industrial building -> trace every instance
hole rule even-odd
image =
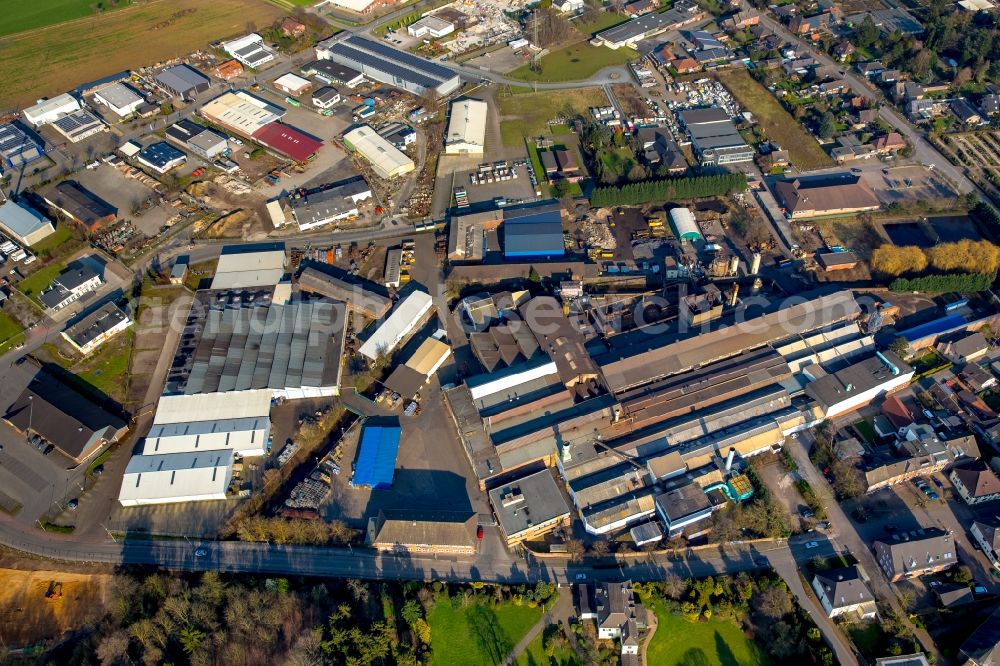
[[[594,38],[594,42],[612,49],[618,49],[623,47],[636,48],[638,42],[647,38],[694,23],[704,17],[705,13],[695,4],[687,0],[678,0],[669,11],[661,13],[649,13],[598,33]]]
[[[708,496],[702,488],[695,483],[684,485],[655,497],[654,501],[658,515],[667,528],[669,535],[676,535],[695,524],[710,518],[713,511],[713,505]]]
[[[382,319],[391,307],[393,303],[389,298],[372,290],[371,284],[348,276],[338,277],[310,266],[303,269],[298,279],[300,290],[344,302],[348,309],[370,319]]]
[[[364,179],[359,176],[350,179],[307,190],[294,190],[287,199],[293,216],[301,231],[308,231],[336,221],[359,216],[358,203],[372,198],[371,188]]]
[[[23,110],[22,115],[24,120],[36,128],[54,121],[59,118],[82,108],[79,101],[67,92],[54,98],[41,101],[34,105]]]
[[[105,106],[122,119],[132,114],[145,103],[145,99],[132,87],[124,83],[114,83],[100,89],[95,93],[94,97],[97,102]]]
[[[482,261],[485,255],[486,245],[486,234],[498,229],[503,220],[504,214],[503,208],[487,211],[457,215],[453,215],[449,222],[448,259],[454,261],[464,261],[475,262]]]
[[[445,138],[445,154],[483,155],[485,151],[485,139],[488,105],[484,101],[472,99],[465,99],[451,103],[451,113]]]
[[[324,86],[314,92],[311,97],[311,101],[314,106],[321,109],[330,109],[341,101],[341,95],[335,88],[328,86]]]
[[[368,125],[361,125],[343,135],[344,146],[362,155],[371,165],[374,172],[381,178],[388,179],[412,172],[415,168],[414,161],[382,137]]]
[[[323,145],[322,141],[291,126],[277,122],[273,122],[258,129],[252,135],[254,140],[272,151],[299,162],[305,162],[314,158],[317,152]]]
[[[85,295],[98,289],[104,281],[101,275],[92,269],[88,263],[77,260],[67,265],[65,269],[55,278],[47,289],[39,294],[38,298],[46,308],[55,311],[60,310],[75,302]]]
[[[477,514],[470,512],[445,512],[395,511],[387,513],[379,510],[379,514],[369,520],[366,536],[366,544],[379,551],[397,554],[428,554],[471,555],[475,553],[475,537]]]
[[[679,240],[688,242],[702,240],[702,234],[694,215],[688,208],[674,208],[669,211],[669,216],[673,226],[676,235]]]
[[[125,471],[118,500],[123,506],[130,507],[178,502],[225,500],[232,477],[234,456],[232,450],[213,450],[211,451],[175,453],[158,455],[135,455],[131,457]]]
[[[274,286],[283,280],[285,273],[285,256],[284,245],[279,243],[250,246],[230,246],[223,248],[211,286],[211,290],[240,289]]]
[[[15,123],[0,124],[0,160],[5,168],[15,169],[42,157],[44,153],[44,147],[42,143],[29,135]]]
[[[433,303],[431,296],[425,292],[415,290],[398,302],[387,318],[382,323],[377,323],[375,329],[358,350],[359,353],[372,361],[376,361],[381,355],[390,355],[402,341],[420,325],[427,313],[431,310]]]
[[[240,90],[232,92],[227,92],[203,105],[199,111],[200,115],[210,121],[247,137],[253,137],[256,132],[267,125],[281,119],[285,114],[285,110],[245,91]]]
[[[77,143],[106,130],[107,126],[102,120],[88,110],[81,109],[59,117],[51,122],[52,127],[72,143]]]
[[[166,128],[165,133],[166,138],[173,141],[204,159],[213,159],[226,153],[229,149],[227,138],[203,125],[197,123],[189,119],[185,118]]]
[[[289,72],[277,78],[273,81],[274,88],[286,94],[294,96],[299,96],[312,89],[313,83],[307,79],[290,72]]]
[[[357,487],[366,487],[375,490],[383,490],[391,488],[393,480],[395,464],[401,436],[401,429],[398,422],[383,421],[373,421],[363,424],[351,485]]]
[[[164,394],[202,395],[270,388],[272,396],[290,399],[338,395],[345,338],[346,310],[343,304],[320,299],[280,301],[275,296],[273,282],[270,288],[199,291],[186,320],[182,337],[167,378]]]
[[[85,228],[85,230],[92,233],[107,224],[114,222],[117,216],[117,210],[75,181],[63,181],[50,191],[43,195],[45,202]]]
[[[452,33],[455,29],[455,25],[451,22],[439,17],[432,15],[425,15],[407,27],[407,33],[411,36],[420,38],[429,37],[436,39]]]
[[[25,203],[13,199],[9,199],[0,206],[0,229],[23,246],[30,247],[53,233],[55,229],[51,221],[42,214]]]
[[[428,91],[441,96],[446,96],[457,90],[462,84],[459,75],[441,65],[389,46],[357,35],[351,35],[346,38],[335,36],[316,45],[316,56],[322,60],[330,60],[362,72],[367,78],[408,91],[416,95],[422,95]]]
[[[354,88],[365,81],[364,75],[359,71],[336,62],[329,60],[316,60],[304,66],[301,71],[305,75],[314,77],[319,81],[328,85],[339,85]]]
[[[78,352],[83,355],[87,355],[119,333],[127,329],[132,323],[131,318],[113,303],[107,303],[61,332],[62,337]]]
[[[265,46],[263,37],[255,33],[251,33],[240,38],[222,44],[222,49],[246,67],[257,68],[275,58],[275,54]]]
[[[715,107],[684,110],[677,115],[691,138],[693,150],[702,165],[718,165],[751,161],[754,159],[754,149],[746,143],[725,110]]]
[[[883,351],[831,374],[827,374],[818,366],[807,366],[803,371],[815,378],[806,386],[806,394],[815,400],[823,417],[827,419],[856,410],[871,403],[874,399],[907,386],[914,375],[914,370],[890,351]]]
[[[26,387],[7,409],[3,419],[19,432],[26,435],[36,434],[53,445],[77,465],[97,454],[105,445],[120,440],[127,431],[127,421],[109,412],[68,384],[62,382],[45,370],[38,370]]]
[[[136,156],[137,161],[148,168],[161,175],[186,163],[187,159],[185,153],[164,141],[160,141],[144,147]]]
[[[235,59],[231,59],[216,66],[213,71],[215,76],[225,81],[229,81],[243,75],[245,70],[242,64]]]
[[[777,198],[786,211],[786,215],[792,219],[798,219],[829,215],[837,215],[879,210],[880,204],[873,190],[861,177],[852,174],[840,173],[821,176],[797,178],[791,181],[778,181],[773,186]]]
[[[185,99],[189,99],[194,95],[210,89],[211,81],[208,77],[187,64],[180,64],[165,68],[154,77],[157,84],[170,94]]]
[[[514,208],[505,210],[503,228],[505,257],[559,257],[565,254],[562,224],[562,209],[559,203],[545,203],[538,205]]]
[[[385,386],[407,399],[413,398],[447,360],[451,355],[451,349],[446,343],[428,337],[404,364],[398,365],[388,377],[383,382]]]
[[[542,470],[495,488],[489,492],[489,499],[499,526],[509,548],[525,541],[534,540],[562,525],[568,524],[570,517],[570,507],[552,474],[549,470]]]
[[[175,395],[161,396],[152,426],[143,443],[142,455],[152,455],[219,450],[231,450],[236,456],[247,457],[263,456],[270,447],[271,425],[269,414],[271,403],[271,390],[255,389],[216,394],[208,397],[201,395]]]

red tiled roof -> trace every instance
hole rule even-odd
[[[305,161],[318,151],[323,144],[322,141],[310,136],[295,128],[278,122],[273,122],[263,127],[253,134],[253,139],[279,153],[300,162]]]
[[[884,401],[882,408],[882,413],[897,429],[906,427],[915,421],[910,412],[902,400],[895,396],[891,396]]]

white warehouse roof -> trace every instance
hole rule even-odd
[[[271,422],[268,416],[233,419],[222,419],[189,423],[177,423],[154,425],[144,440],[143,455],[207,451],[227,449],[238,455],[246,457],[263,456],[271,430]]]
[[[467,99],[452,103],[451,116],[445,141],[446,152],[450,154],[467,153],[480,154],[484,153],[487,113],[488,108],[486,102],[479,100]]]
[[[670,210],[669,214],[675,228],[678,238],[682,240],[696,240],[702,237],[701,231],[693,214],[689,209],[678,207]]]
[[[252,135],[263,127],[282,118],[285,114],[285,110],[244,91],[237,91],[225,93],[204,105],[199,113],[206,118],[248,136]]]
[[[343,138],[346,144],[358,152],[370,162],[377,175],[387,179],[413,171],[415,167],[414,163],[410,158],[367,125],[363,125],[345,134]]]
[[[53,98],[45,100],[23,110],[23,117],[34,126],[44,125],[81,108],[79,101],[67,92]]]
[[[289,72],[277,78],[273,82],[275,86],[285,90],[300,91],[308,88],[312,86],[312,82],[310,80],[297,75],[291,72]]]
[[[419,323],[421,319],[430,309],[432,305],[432,299],[430,295],[421,291],[414,291],[402,301],[396,305],[386,320],[379,325],[368,340],[360,347],[359,352],[371,360],[376,360],[381,353],[389,354]]]
[[[211,286],[212,290],[225,289],[237,289],[260,286],[272,286],[278,284],[284,274],[285,251],[276,249],[255,252],[227,253],[224,249],[219,261]]]
[[[131,458],[125,470],[119,500],[123,506],[134,506],[193,501],[224,500],[231,479],[234,455],[230,449],[213,451],[156,455],[136,455]]]
[[[237,419],[265,417],[269,414],[272,392],[269,388],[193,395],[165,395],[160,397],[153,423],[154,425],[203,421],[213,421],[219,419]]]

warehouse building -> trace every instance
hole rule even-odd
[[[357,217],[359,214],[358,203],[370,199],[372,195],[371,189],[363,178],[359,176],[350,179],[308,190],[302,189],[294,191],[287,198],[293,216],[301,231],[308,231],[330,223],[345,219]]]
[[[75,181],[64,181],[43,196],[46,203],[81,225],[89,232],[93,233],[106,224],[114,222],[117,216],[117,210]]]
[[[375,490],[391,489],[394,476],[394,470],[402,431],[397,421],[386,420],[370,421],[364,424],[361,435],[351,483],[355,487],[366,487]]]
[[[0,206],[0,229],[23,246],[29,247],[55,232],[52,222],[39,212],[28,205],[12,199],[8,200]]]
[[[498,229],[503,220],[503,209],[494,210],[451,216],[449,223],[448,259],[454,261],[464,261],[475,262],[482,261],[485,255],[486,245],[486,233]]]
[[[189,119],[185,118],[166,128],[165,133],[167,139],[173,141],[202,158],[210,160],[227,153],[229,149],[227,138],[212,130]]]
[[[299,96],[312,89],[313,85],[311,81],[295,74],[291,72],[289,72],[273,80],[273,84],[276,89],[286,94],[294,96]]]
[[[475,537],[477,514],[469,512],[441,512],[393,511],[388,513],[381,511],[369,520],[366,536],[366,544],[379,551],[404,555],[409,554],[428,554],[471,555],[475,553]]]
[[[222,250],[211,286],[211,290],[240,289],[275,286],[284,279],[285,273],[284,263],[286,258],[283,243],[265,244],[249,246],[227,246]]]
[[[413,398],[447,360],[451,355],[451,348],[445,343],[429,337],[418,348],[406,362],[396,367],[390,375],[384,380],[384,385],[407,399]]]
[[[210,88],[211,82],[209,78],[189,65],[181,64],[165,68],[154,77],[155,82],[169,93],[183,99],[189,99],[196,94],[206,91]]]
[[[671,9],[661,13],[649,13],[598,33],[592,41],[612,49],[618,49],[623,47],[636,48],[639,41],[671,30],[675,30],[700,20],[706,14],[695,4],[687,0],[677,0]]]
[[[255,33],[251,33],[240,38],[222,44],[222,48],[235,59],[247,67],[258,68],[274,59],[275,55],[265,46],[263,37]]]
[[[142,455],[155,455],[228,449],[240,457],[262,457],[270,447],[271,423],[269,416],[271,401],[271,390],[257,389],[216,394],[209,396],[172,395],[160,397],[153,424],[143,443]]]
[[[132,87],[123,83],[114,83],[100,89],[95,93],[94,97],[97,102],[105,106],[121,118],[127,117],[135,112],[145,103],[145,99]]]
[[[367,125],[362,125],[346,133],[343,137],[345,147],[362,155],[371,165],[375,173],[381,178],[388,179],[412,172],[415,168],[413,160],[395,147]]]
[[[35,128],[50,123],[59,118],[82,108],[79,101],[67,92],[54,98],[45,100],[23,110],[22,117]]]
[[[304,75],[313,76],[322,83],[329,85],[338,85],[353,88],[365,82],[364,74],[357,70],[333,61],[320,59],[312,62],[304,66],[301,71]]]
[[[106,130],[107,127],[102,120],[88,110],[81,109],[65,115],[51,122],[52,126],[70,142],[77,143]]]
[[[692,146],[702,165],[718,165],[751,161],[754,159],[754,149],[746,143],[725,110],[715,107],[684,110],[677,115],[691,138]]]
[[[251,137],[264,126],[279,120],[285,115],[285,110],[245,91],[240,90],[233,92],[227,92],[204,105],[199,111],[200,115],[210,121],[247,137]]]
[[[22,434],[36,434],[53,444],[62,453],[78,464],[94,456],[107,444],[120,440],[127,431],[127,423],[120,417],[107,411],[100,405],[44,370],[39,369],[2,418]]]
[[[88,263],[77,260],[67,265],[66,269],[57,276],[46,290],[39,294],[38,299],[49,309],[55,311],[60,310],[77,301],[85,295],[98,289],[104,281],[101,275],[92,269]]]
[[[447,96],[461,87],[461,79],[457,74],[443,66],[425,59],[360,36],[352,35],[346,38],[334,37],[316,44],[316,54],[319,59],[330,60],[360,71],[368,78],[419,95],[429,91],[440,96]]]
[[[214,450],[202,452],[191,452],[156,455],[136,455],[131,458],[125,470],[118,501],[124,506],[131,507],[179,502],[225,500],[232,477],[234,456],[232,450]]]
[[[485,101],[470,99],[465,99],[460,101],[453,102],[451,106],[451,114],[445,139],[445,150],[446,154],[482,155],[485,151],[485,136],[488,107]]]
[[[359,353],[372,361],[376,361],[381,355],[391,355],[398,345],[418,327],[427,313],[431,310],[433,303],[431,296],[425,292],[419,291],[413,291],[398,303],[386,319],[379,324],[359,349]]]
[[[275,121],[256,130],[252,135],[253,139],[265,147],[279,154],[290,158],[298,162],[305,162],[314,158],[317,152],[323,145],[322,141],[291,126]]]
[[[710,518],[713,511],[713,505],[705,491],[696,484],[691,483],[669,491],[655,497],[656,512],[666,526],[671,537],[677,535],[693,525]]]
[[[393,4],[394,0],[321,0],[317,6],[329,5],[334,8],[343,9],[362,14],[366,14],[370,13],[380,6],[388,6]]]
[[[143,148],[136,156],[138,162],[157,173],[162,175],[175,168],[187,163],[187,157],[183,152],[164,141],[159,141]]]
[[[569,523],[570,517],[570,508],[551,472],[547,470],[537,472],[495,488],[489,492],[489,499],[499,526],[509,547],[514,546],[524,541],[535,540],[556,528]]]
[[[344,302],[348,309],[359,314],[368,319],[382,319],[392,306],[392,301],[387,297],[371,290],[369,283],[358,280],[351,280],[334,276],[311,266],[305,268],[301,273],[298,280],[300,290]]]
[[[346,311],[344,305],[321,299],[279,301],[273,297],[273,288],[249,290],[199,291],[188,314],[183,333],[167,378],[164,394],[199,395],[246,391],[252,389],[269,389],[273,397],[294,398],[338,396],[345,337]]]
[[[44,152],[43,144],[31,136],[15,123],[0,124],[0,158],[3,166],[7,168],[16,169],[43,156]]]
[[[914,374],[914,369],[904,362],[891,352],[883,351],[831,374],[827,374],[818,366],[808,366],[803,370],[814,379],[806,386],[806,394],[816,401],[824,418],[830,418],[856,410],[869,404],[874,400],[908,385]]]
[[[82,355],[87,355],[119,333],[127,329],[132,323],[130,317],[113,303],[107,303],[102,306],[65,330],[61,332],[62,337]]]
[[[341,101],[341,96],[335,88],[328,86],[324,86],[313,93],[311,97],[311,101],[314,106],[321,109],[330,109]]]
[[[847,173],[840,173],[776,182],[773,187],[776,195],[786,211],[786,215],[792,219],[798,219],[829,215],[849,214],[880,209],[880,204],[872,188],[861,177]]]
[[[505,210],[503,227],[504,247],[504,256],[508,258],[521,257],[531,257],[546,258],[563,256],[565,249],[562,225],[561,205],[557,203],[546,204]]]

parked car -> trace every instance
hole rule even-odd
[[[812,549],[817,548],[819,544],[818,543],[817,541],[810,541],[805,544],[805,548],[808,549]]]
[[[48,444],[45,448],[43,452],[44,455],[49,455],[55,448],[56,447],[52,444]]]
[[[937,478],[935,477],[931,477],[933,482],[939,489],[944,490],[945,488],[944,484]]]
[[[74,510],[78,508],[78,499],[74,498],[72,499],[71,499],[67,502],[67,506],[70,510]]]
[[[194,552],[195,556],[200,558],[201,557],[205,557],[208,553],[207,549],[202,547],[198,547]]]
[[[477,526],[477,531],[476,535],[478,540],[482,540],[484,537],[484,530],[482,525],[478,525],[480,526]]]
[[[101,465],[97,465],[93,470],[92,473],[94,476],[98,476],[102,474],[104,470],[104,467],[102,463]]]

